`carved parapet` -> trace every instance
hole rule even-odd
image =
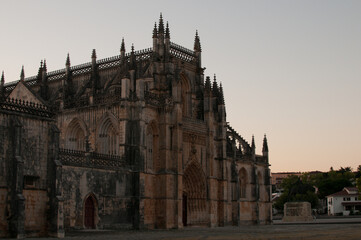
[[[126,164],[122,157],[117,155],[112,155],[104,154],[93,152],[87,152],[74,150],[64,149],[60,149],[59,154],[59,159],[63,165],[85,167],[106,169],[123,168]]]
[[[12,111],[15,112],[24,113],[37,116],[51,118],[55,115],[54,114],[48,107],[44,105],[26,101],[19,99],[10,98],[6,98],[4,101],[0,102],[0,110]]]
[[[167,94],[159,94],[153,93],[149,91],[145,91],[144,97],[146,104],[148,104],[154,106],[158,108],[162,108],[166,110],[166,111],[170,111],[173,109],[174,103],[172,97]]]

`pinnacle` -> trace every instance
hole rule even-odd
[[[123,52],[125,52],[125,45],[124,38],[122,38],[121,47],[120,51],[121,50]]]
[[[47,71],[46,60],[47,59],[44,59],[43,70]]]
[[[166,29],[165,38],[169,38],[168,39],[170,38],[170,33],[169,29],[168,20],[166,24]]]
[[[198,35],[198,30],[196,30],[196,32],[194,44],[194,51],[201,52],[201,48],[200,39]]]
[[[92,58],[96,58],[96,50],[94,48],[92,51]]]
[[[70,66],[70,59],[69,54],[68,52],[66,62],[66,66]]]
[[[220,105],[221,104],[225,105],[223,104],[225,104],[223,90],[222,83],[220,83],[219,94]]]
[[[268,152],[268,146],[266,134],[264,134],[263,147],[262,151],[264,152]]]
[[[164,26],[162,14],[161,12],[160,15],[159,24],[158,33],[162,33],[163,35],[164,31]]]
[[[23,81],[24,81],[25,77],[24,70],[24,65],[22,65],[22,68],[20,76],[20,80]]]
[[[1,82],[2,86],[3,85],[5,81],[4,78],[5,80],[4,75],[4,71],[2,71]]]
[[[157,29],[157,25],[155,21],[153,32],[153,38],[157,38],[157,32],[158,34]]]
[[[205,86],[206,91],[207,90],[211,90],[211,86],[210,77],[208,76],[206,77]]]
[[[216,74],[214,74],[214,79],[212,88],[212,92],[214,97],[218,96],[218,87],[216,79]]]

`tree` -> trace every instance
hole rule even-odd
[[[318,198],[322,199],[329,195],[342,190],[344,187],[348,187],[352,186],[355,179],[355,176],[350,167],[341,168],[335,172],[332,167],[331,167],[330,171],[326,173],[320,173],[309,175],[306,174],[308,180],[310,184],[318,188]]]
[[[358,168],[358,175],[357,173],[358,177],[356,181],[356,183],[359,193],[361,193],[361,165],[359,165]]]
[[[314,188],[311,184],[306,181],[302,180],[299,176],[291,175],[289,176],[283,180],[281,185],[284,190],[284,191],[278,199],[275,204],[275,208],[280,210],[284,209],[283,208],[284,203],[288,202],[297,201],[306,201],[311,203],[311,207],[313,208],[317,207],[318,203],[318,199]]]

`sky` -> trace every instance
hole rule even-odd
[[[36,75],[42,59],[46,59],[48,72],[64,68],[67,53],[69,53],[72,66],[91,61],[91,49],[96,49],[98,59],[119,55],[121,40],[124,36],[127,53],[133,43],[136,50],[152,47],[152,29],[162,11],[164,20],[169,22],[171,41],[193,50],[195,31],[199,33],[202,49],[202,61],[206,76],[217,75],[217,81],[222,82],[226,102],[227,120],[236,131],[250,142],[253,134],[256,142],[256,153],[261,155],[263,136],[267,135],[271,168],[271,172],[298,171],[328,171],[332,165],[334,169],[351,166],[355,171],[361,160],[361,1],[341,0],[302,0],[196,1],[183,0],[179,1],[109,1],[72,0],[52,1],[43,0],[25,1],[1,0],[0,5],[0,70],[5,72],[5,82],[19,80],[21,66],[24,65],[26,77]]]

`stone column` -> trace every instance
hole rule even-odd
[[[50,184],[50,190],[49,197],[50,195],[49,208],[50,213],[49,216],[49,236],[60,238],[63,238],[65,234],[64,231],[63,201],[62,192],[62,165],[59,159],[59,136],[60,132],[58,128],[54,125],[52,125],[49,132],[49,138],[48,173],[48,181]]]
[[[11,208],[12,213],[9,220],[10,232],[13,237],[20,239],[25,237],[25,231],[24,227],[25,219],[25,199],[23,195],[23,183],[24,173],[23,175],[24,167],[24,163],[21,156],[21,135],[22,125],[18,119],[14,117],[13,122],[13,146],[14,151],[13,166],[12,186],[11,193],[12,191]]]

